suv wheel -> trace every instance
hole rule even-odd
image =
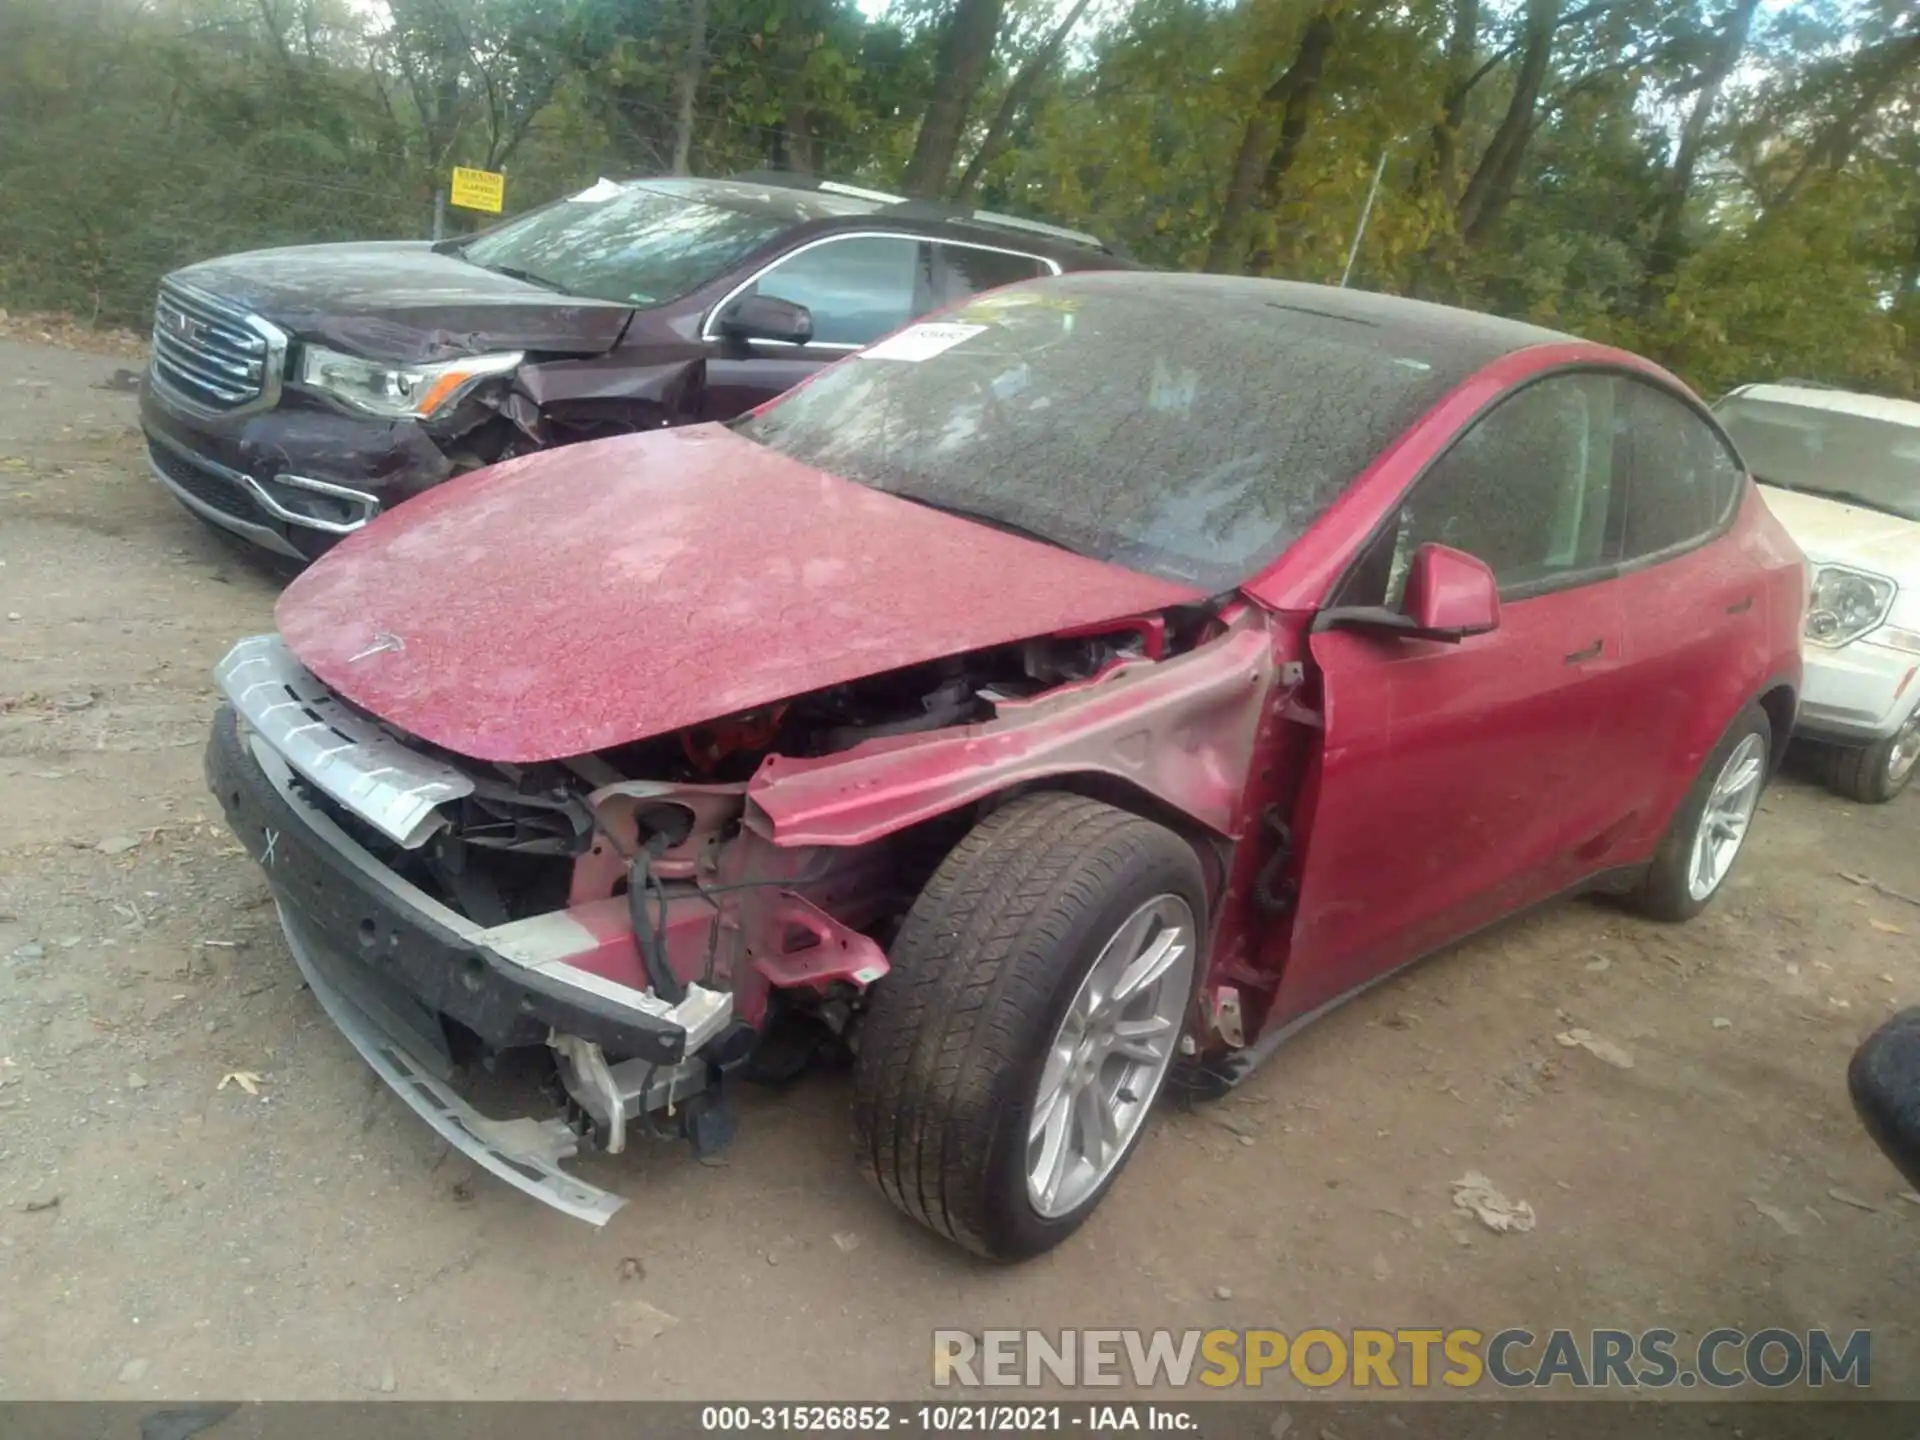
[[[1206,894],[1193,848],[1173,832],[1144,818],[1077,795],[1044,791],[1015,799],[978,824],[947,857],[911,908],[860,1032],[854,1099],[855,1132],[863,1167],[896,1206],[934,1231],[991,1260],[1018,1260],[1038,1254],[1063,1241],[1093,1211],[1134,1150],[1183,1034],[1199,976]]]
[[[1682,921],[1700,913],[1718,892],[1741,851],[1771,769],[1772,728],[1766,712],[1757,703],[1743,710],[1712,750],[1655,853],[1645,878],[1628,899],[1641,912],[1657,920]]]
[[[1830,782],[1836,793],[1862,803],[1876,804],[1888,802],[1905,790],[1914,776],[1920,757],[1920,708],[1893,734],[1869,746],[1844,749],[1836,755]]]

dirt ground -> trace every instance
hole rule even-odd
[[[1801,777],[1772,790],[1732,890],[1691,926],[1660,928],[1581,901],[1520,920],[1380,988],[1305,1034],[1228,1103],[1162,1117],[1103,1211],[1061,1251],[1013,1271],[975,1264],[898,1217],[855,1173],[842,1079],[745,1096],[741,1140],[715,1164],[665,1145],[584,1169],[636,1199],[601,1232],[546,1210],[454,1156],[369,1073],[300,986],[255,869],[221,827],[200,773],[213,665],[234,638],[270,627],[273,585],[233,558],[144,476],[130,396],[110,384],[126,360],[0,340],[0,1296],[0,1397],[903,1398],[927,1391],[932,1329],[998,1326],[1549,1326],[1874,1328],[1874,1391],[1920,1395],[1910,1272],[1920,1213],[1850,1115],[1843,1075],[1852,1045],[1895,1005],[1920,1000],[1920,908],[1843,878],[1844,871],[1920,897],[1919,795],[1876,810],[1844,804]],[[1449,1183],[1472,1169],[1538,1212],[1532,1233],[1498,1236],[1452,1211]],[[1627,1069],[1554,1040],[1577,1025],[1631,1053]],[[257,1074],[257,1096],[222,1077]]]

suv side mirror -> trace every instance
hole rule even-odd
[[[1489,567],[1476,557],[1442,544],[1426,543],[1417,548],[1409,566],[1401,608],[1395,611],[1379,606],[1346,606],[1326,608],[1315,617],[1312,629],[1354,628],[1452,643],[1497,629],[1499,621],[1498,585]]]
[[[723,335],[736,340],[758,340],[804,345],[811,340],[813,332],[812,315],[806,307],[774,296],[756,294],[743,297],[732,305],[720,318],[718,327]]]

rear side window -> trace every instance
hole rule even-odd
[[[829,240],[798,251],[766,271],[746,293],[775,297],[806,307],[812,315],[815,343],[859,347],[881,338],[932,307],[924,244],[904,236],[856,236]]]
[[[953,244],[935,244],[934,249],[945,292],[942,303],[957,303],[983,291],[1053,273],[1051,267],[1034,256]]]
[[[1622,558],[1629,563],[1703,541],[1721,525],[1737,498],[1744,476],[1738,462],[1710,425],[1680,400],[1642,382],[1622,379],[1619,386],[1624,431],[1630,438],[1626,466],[1628,495]]]
[[[1344,586],[1336,603],[1398,607],[1412,553],[1426,543],[1440,543],[1473,555],[1491,567],[1504,597],[1512,599],[1565,586],[1612,564],[1617,550],[1620,497],[1615,477],[1618,430],[1613,379],[1605,374],[1560,375],[1528,385],[1480,418],[1426,472],[1405,496],[1393,529],[1377,540]]]

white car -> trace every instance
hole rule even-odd
[[[1798,383],[1745,385],[1714,407],[1773,512],[1809,558],[1811,595],[1803,640],[1805,677],[1798,732],[1836,747],[1833,788],[1858,802],[1883,803],[1907,788],[1920,758],[1920,403]]]

